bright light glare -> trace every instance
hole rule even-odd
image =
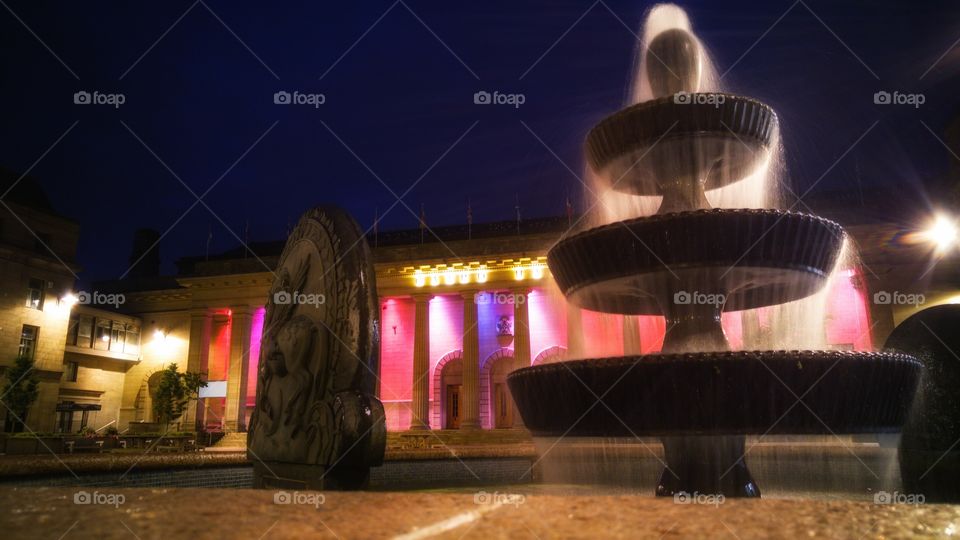
[[[937,215],[932,226],[924,232],[924,237],[935,245],[938,253],[944,253],[950,250],[957,242],[958,232],[956,223],[952,220],[943,215]]]

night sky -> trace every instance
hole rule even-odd
[[[53,2],[3,0],[0,4],[0,54],[2,58],[0,166],[39,179],[59,212],[81,223],[79,255],[83,281],[117,278],[125,272],[134,228],[149,227],[166,233],[160,247],[166,273],[173,272],[176,257],[203,254],[211,230],[211,253],[231,248],[249,233],[250,240],[278,240],[305,209],[324,202],[342,205],[369,228],[379,207],[382,229],[415,228],[421,203],[430,226],[463,223],[469,196],[475,222],[512,219],[517,196],[523,217],[562,215],[568,192],[578,210],[583,208],[583,187],[567,167],[581,175],[583,136],[597,120],[622,106],[629,79],[636,33],[651,3],[614,1],[356,2]],[[894,214],[927,213],[926,187],[944,177],[951,158],[938,140],[960,99],[960,3],[944,1],[710,1],[684,2],[699,38],[709,47],[728,89],[762,99],[780,113],[791,186],[800,193],[822,178],[808,197],[860,187],[872,195],[881,194]],[[474,105],[473,94],[479,90],[525,94],[521,107]],[[925,94],[922,107],[874,105],[873,94],[878,91]],[[73,104],[75,91],[124,94],[122,106]],[[273,104],[275,91],[325,95],[321,106]]]

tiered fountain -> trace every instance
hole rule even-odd
[[[577,360],[523,368],[509,375],[509,385],[525,424],[535,436],[661,437],[666,463],[655,491],[661,496],[685,491],[757,498],[761,493],[745,464],[745,435],[873,433],[896,431],[903,425],[920,374],[920,364],[910,356],[896,353],[837,351],[732,351],[721,325],[721,313],[783,304],[808,297],[824,287],[837,264],[845,233],[838,224],[816,216],[774,209],[712,209],[704,192],[738,182],[764,167],[777,137],[778,119],[772,108],[754,99],[723,93],[699,93],[703,58],[698,40],[687,29],[673,28],[656,33],[645,45],[646,74],[652,97],[605,118],[586,136],[587,161],[593,173],[611,189],[628,194],[663,196],[657,213],[611,223],[563,239],[549,251],[548,264],[560,289],[573,304],[590,310],[628,315],[664,315],[668,326],[661,354]]]

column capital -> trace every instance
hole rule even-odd
[[[411,294],[411,298],[418,303],[423,303],[427,302],[435,296],[431,293],[415,293]]]
[[[516,286],[513,286],[508,289],[511,293],[516,294],[520,294],[527,295],[532,291],[532,287],[528,285],[520,285]]]
[[[252,306],[245,304],[235,305],[229,307],[230,310],[233,316],[251,316],[254,310]]]
[[[189,313],[191,318],[206,318],[212,316],[212,311],[208,308],[190,308]]]
[[[482,291],[479,289],[468,289],[459,291],[461,298],[466,301],[466,300],[475,301],[477,294]]]

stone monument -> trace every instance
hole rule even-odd
[[[305,213],[288,239],[279,261],[267,302],[257,378],[257,392],[248,435],[248,455],[254,466],[256,488],[317,489],[358,489],[367,485],[370,467],[382,464],[386,438],[383,404],[375,397],[380,335],[379,306],[370,250],[357,223],[342,208],[318,207]]]

